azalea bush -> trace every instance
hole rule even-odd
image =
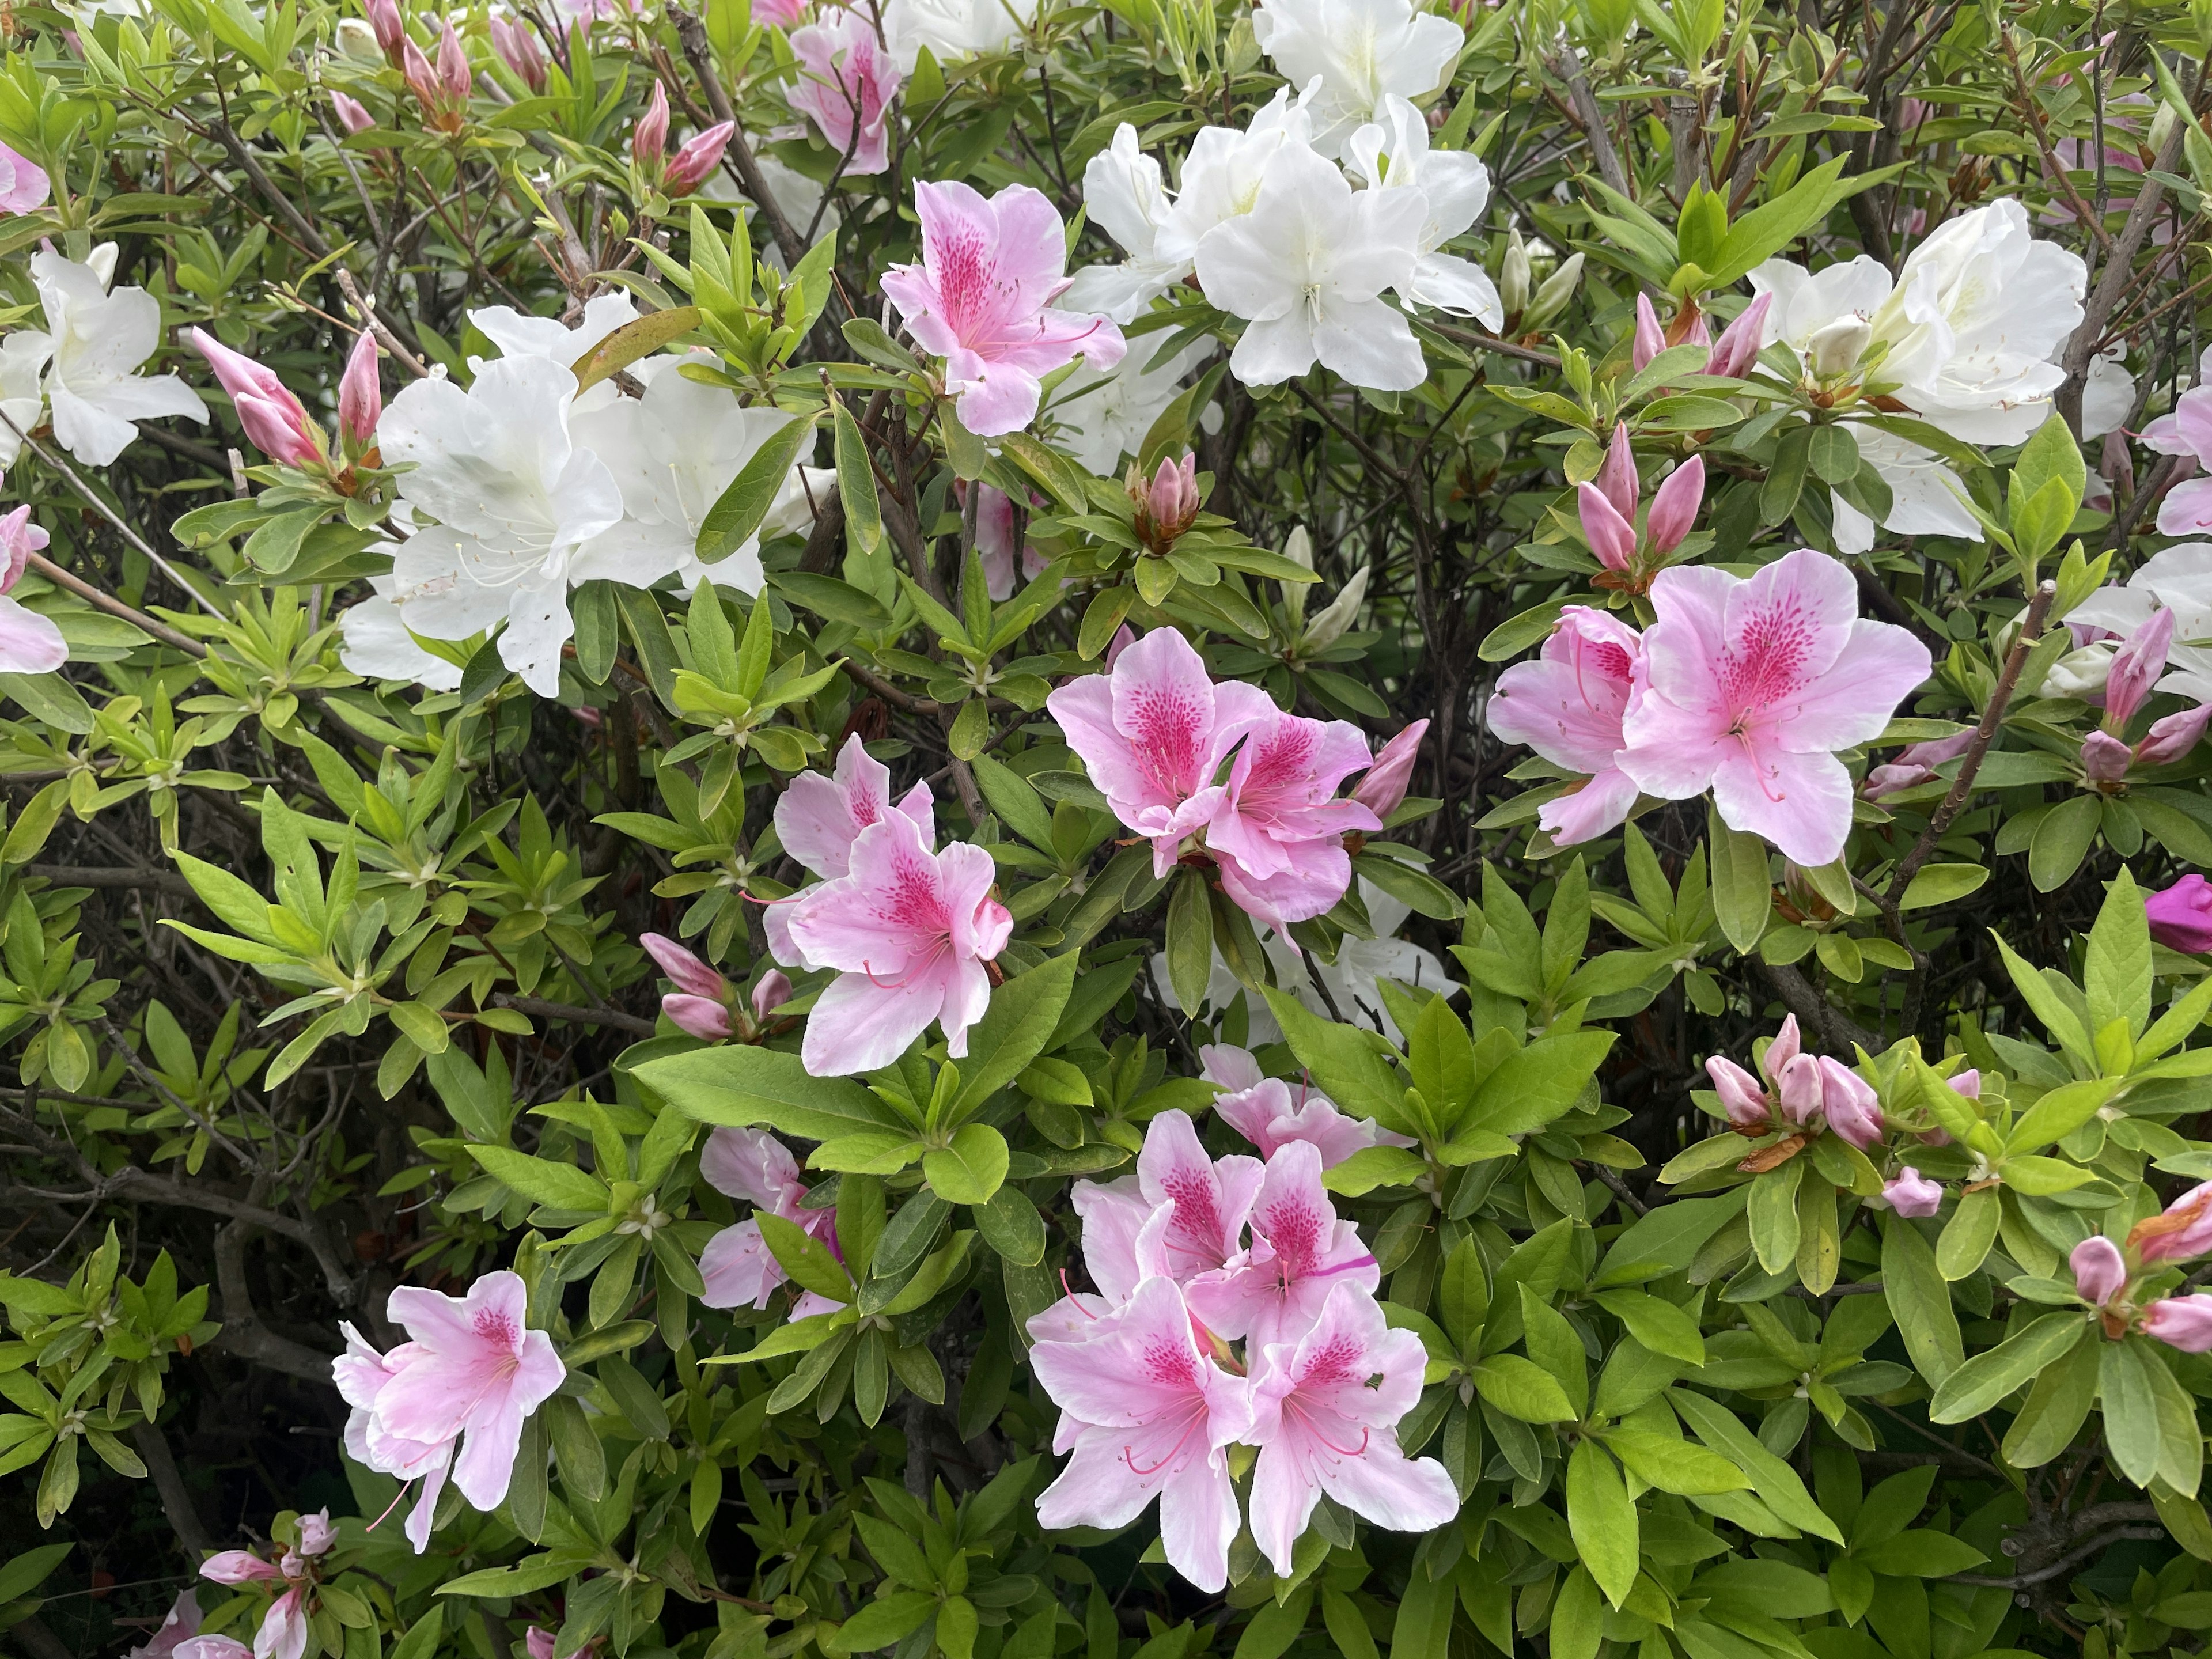
[[[2212,1622],[2203,1404],[2212,1398],[2212,351],[2203,355],[2212,15],[2203,6],[1369,0],[512,0],[447,11],[387,0],[94,0],[0,13],[0,1640],[27,1659],[1201,1659],[1929,1658],[2198,1650]]]

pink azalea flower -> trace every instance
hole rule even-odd
[[[959,418],[970,432],[987,438],[1018,431],[1034,417],[1042,398],[1040,378],[1080,355],[1095,369],[1116,366],[1127,348],[1119,329],[1105,318],[1051,310],[1049,303],[1066,288],[1065,226],[1048,198],[1032,187],[1012,184],[988,201],[965,184],[921,182],[915,187],[924,251],[921,264],[892,266],[880,283],[922,349],[945,358],[945,391],[957,400]]]
[[[810,1189],[799,1180],[799,1168],[790,1151],[767,1131],[723,1127],[714,1130],[700,1152],[700,1175],[716,1189],[799,1226],[842,1260],[833,1208],[807,1208],[801,1203]],[[787,1275],[763,1238],[757,1218],[750,1217],[717,1232],[702,1249],[698,1264],[707,1288],[700,1299],[705,1306],[720,1309],[746,1306],[763,1310]],[[792,1311],[794,1319],[836,1306],[810,1291]]]
[[[1643,643],[1638,633],[1604,611],[1570,605],[1536,661],[1514,665],[1502,675],[1486,708],[1489,725],[1499,739],[1528,746],[1556,764],[1590,775],[1578,789],[1543,804],[1538,822],[1561,847],[1589,840],[1624,823],[1639,793],[1636,783],[1622,768],[1624,720],[1642,663]]]
[[[1249,1249],[1219,1271],[1201,1275],[1185,1290],[1192,1310],[1209,1328],[1226,1338],[1249,1338],[1248,1352],[1256,1352],[1273,1343],[1294,1340],[1319,1318],[1323,1303],[1338,1285],[1348,1285],[1371,1297],[1380,1283],[1379,1267],[1351,1220],[1339,1220],[1322,1182],[1322,1166],[1318,1149],[1307,1142],[1292,1142],[1270,1157],[1249,1218],[1253,1239]]]
[[[301,1516],[298,1522],[298,1554],[310,1558],[328,1553],[337,1540],[337,1533],[326,1508],[313,1514]]]
[[[280,1579],[283,1576],[277,1567],[249,1551],[232,1550],[219,1553],[207,1559],[200,1569],[201,1576],[215,1583],[230,1586]]]
[[[1206,830],[1206,845],[1218,860],[1224,889],[1239,907],[1278,929],[1326,913],[1344,896],[1352,876],[1344,833],[1380,831],[1382,820],[1356,799],[1335,798],[1344,777],[1372,763],[1365,736],[1349,722],[1316,720],[1270,709],[1252,728],[1240,748]]]
[[[383,409],[378,367],[378,349],[373,331],[364,326],[352,348],[340,383],[338,405],[340,430],[356,451],[365,450],[374,440],[375,430]]]
[[[789,40],[801,76],[785,93],[793,112],[811,118],[849,175],[866,176],[883,172],[889,165],[887,112],[902,82],[902,71],[879,40],[874,24],[856,8],[833,8],[823,20],[794,30]]]
[[[171,1659],[183,1646],[195,1638],[203,1615],[193,1590],[188,1588],[174,1597],[161,1623],[144,1644],[126,1652],[124,1659]],[[232,1643],[241,1655],[247,1651],[241,1644]],[[221,1643],[231,1638],[214,1638],[210,1640]],[[220,1659],[220,1656],[210,1656],[210,1659]]]
[[[27,502],[0,517],[0,672],[34,674],[59,669],[67,659],[68,647],[57,623],[9,596],[19,581],[33,553],[42,552],[51,541],[46,531],[31,521],[32,507]]]
[[[1708,375],[1742,378],[1756,362],[1766,317],[1774,296],[1771,291],[1759,294],[1735,319],[1726,326],[1715,342],[1703,372]]]
[[[2124,1289],[2130,1276],[2120,1250],[2111,1240],[2099,1234],[2077,1245],[2069,1256],[2069,1266],[2075,1278],[2077,1294],[2094,1307],[2105,1307]]]
[[[1431,722],[1424,718],[1403,728],[1384,745],[1352,792],[1352,799],[1366,807],[1385,823],[1404,802],[1421,741]]]
[[[1951,738],[1909,745],[1899,752],[1893,763],[1871,769],[1860,791],[1867,799],[1876,800],[1937,779],[1935,767],[1962,755],[1971,747],[1977,732],[1972,727]]]
[[[1244,1226],[1264,1178],[1266,1165],[1242,1154],[1212,1159],[1200,1143],[1192,1120],[1181,1111],[1164,1111],[1150,1122],[1137,1164],[1141,1196],[1153,1207],[1173,1205],[1160,1239],[1168,1274],[1181,1282],[1227,1266],[1243,1252]]]
[[[42,167],[4,144],[0,144],[0,214],[20,215],[33,211],[46,203],[51,192],[51,179]]]
[[[2128,1236],[2128,1246],[2136,1261],[2144,1267],[2190,1259],[2212,1249],[2212,1181],[2197,1186],[2170,1204],[2162,1214],[2137,1222]]]
[[[1839,560],[1801,549],[1744,580],[1711,567],[1674,567],[1659,574],[1650,592],[1658,618],[1643,636],[1644,690],[1622,720],[1626,744],[1620,765],[1644,792],[1665,799],[1689,799],[1711,789],[1721,817],[1733,828],[1760,834],[1800,866],[1820,867],[1839,857],[1850,825],[1851,781],[1833,751],[1869,741],[1886,726],[1898,704],[1927,678],[1932,664],[1927,647],[1902,627],[1858,619],[1856,583]]]
[[[777,802],[773,818],[784,851],[818,877],[836,878],[847,875],[854,842],[864,830],[895,811],[915,824],[926,846],[933,846],[933,803],[927,783],[917,783],[895,806],[890,800],[890,775],[886,766],[868,756],[858,733],[848,737],[831,775],[807,771],[795,777]]]
[[[1133,1174],[1108,1183],[1078,1182],[1070,1198],[1082,1226],[1083,1263],[1106,1309],[1117,1308],[1126,1304],[1144,1279],[1169,1273],[1165,1253],[1156,1242],[1172,1217],[1144,1196],[1139,1178]]]
[[[1175,629],[1159,627],[1126,649],[1109,675],[1085,676],[1048,695],[1047,707],[1123,824],[1152,840],[1156,877],[1173,868],[1184,838],[1209,823],[1224,790],[1212,781],[1222,763],[1248,732],[1278,714],[1272,699],[1258,687],[1237,682],[1214,684],[1196,650]]]
[[[1116,1529],[1128,1525],[1158,1495],[1162,1543],[1169,1564],[1202,1591],[1218,1593],[1227,1583],[1227,1551],[1239,1529],[1238,1509],[1223,1448],[1246,1437],[1254,1422],[1251,1394],[1244,1381],[1224,1371],[1199,1349],[1183,1296],[1173,1280],[1156,1277],[1139,1285],[1127,1307],[1080,1342],[1039,1341],[1030,1359],[1048,1395],[1079,1424],[1070,1462],[1037,1502],[1038,1520],[1048,1529],[1083,1525]]]
[[[298,398],[270,370],[252,360],[226,347],[199,328],[188,331],[187,339],[207,358],[225,391],[229,393],[246,438],[276,461],[303,467],[324,459],[322,439]]]
[[[1882,1187],[1881,1198],[1900,1218],[1921,1218],[1935,1215],[1940,1208],[1944,1190],[1941,1183],[1924,1178],[1914,1167],[1905,1166]]]
[[[2110,663],[2105,690],[2106,712],[2105,728],[2114,733],[2121,731],[2156,684],[2166,667],[2175,627],[2174,611],[2160,607],[2129,635]]]
[[[1294,1549],[1322,1492],[1377,1525],[1401,1531],[1425,1532],[1444,1524],[1459,1512],[1458,1492],[1441,1464],[1432,1459],[1408,1460],[1396,1444],[1395,1425],[1419,1401],[1426,1358],[1420,1339],[1412,1331],[1389,1329],[1378,1303],[1348,1284],[1331,1290],[1313,1327],[1297,1340],[1262,1347],[1252,1376],[1253,1424],[1249,1438],[1260,1447],[1249,1507],[1255,1542],[1279,1575],[1291,1572]]]
[[[376,1411],[383,1391],[418,1352],[414,1343],[403,1344],[386,1356],[368,1346],[349,1323],[341,1323],[347,1352],[332,1362],[333,1379],[341,1395],[352,1409],[343,1437],[347,1455],[363,1466],[410,1483],[420,1478],[424,1485],[404,1527],[404,1534],[418,1554],[426,1547],[432,1529],[435,1509],[449,1473],[458,1436],[419,1441],[393,1432]]]
[[[252,1650],[231,1637],[218,1634],[191,1637],[180,1642],[171,1650],[173,1659],[252,1659]]]
[[[2145,1310],[2142,1328],[2145,1334],[2184,1352],[2202,1353],[2212,1350],[2212,1294],[2199,1292],[2183,1297],[2165,1298],[2154,1302]]]
[[[277,1597],[264,1615],[252,1646],[254,1659],[301,1659],[307,1645],[308,1626],[301,1591],[295,1586]]]
[[[1310,1144],[1318,1151],[1323,1170],[1334,1167],[1359,1151],[1374,1145],[1413,1146],[1411,1139],[1381,1128],[1372,1120],[1349,1117],[1320,1091],[1264,1076],[1249,1050],[1226,1045],[1207,1045],[1199,1049],[1204,1076],[1224,1089],[1212,1103],[1217,1114],[1270,1159],[1283,1147],[1297,1141]]]
[[[461,1298],[423,1288],[403,1285],[391,1293],[387,1315],[409,1331],[405,1360],[377,1392],[372,1412],[391,1434],[421,1443],[459,1441],[453,1468],[453,1480],[472,1505],[484,1512],[496,1509],[507,1495],[525,1419],[556,1389],[566,1373],[548,1335],[526,1324],[527,1292],[520,1275],[503,1270],[479,1277]]]
[[[2166,889],[2148,895],[2144,903],[2151,938],[2171,949],[2189,953],[2212,952],[2212,884],[2202,875],[2194,873],[2184,876]]]
[[[985,848],[961,842],[933,854],[913,818],[895,811],[861,831],[851,846],[848,875],[809,888],[790,903],[787,925],[791,943],[810,965],[838,969],[840,975],[817,999],[804,1038],[801,1059],[813,1076],[848,1075],[890,1065],[935,1020],[942,1024],[952,1059],[966,1057],[968,1029],[982,1014],[991,991],[985,963],[996,957],[1012,933],[1012,916],[992,896],[996,868]]]
[[[759,23],[789,29],[805,15],[807,0],[756,0],[751,11],[753,21]]]

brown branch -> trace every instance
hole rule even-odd
[[[2060,1577],[2094,1554],[2116,1543],[2132,1540],[2143,1541],[2163,1540],[2169,1536],[2162,1527],[2119,1527],[2097,1536],[2047,1566],[2012,1577],[1997,1577],[1963,1573],[1950,1576],[1945,1582],[1972,1586],[2017,1590],[2028,1588]]]
[[[770,189],[741,127],[737,125],[735,111],[714,66],[711,46],[702,23],[692,11],[672,0],[665,9],[684,52],[718,120],[733,124],[726,155],[733,161],[746,191],[766,222],[789,268],[795,268],[806,254],[808,246],[785,215]]]
[[[657,1027],[653,1021],[614,1008],[593,1009],[525,997],[502,994],[495,999],[498,1005],[530,1015],[573,1023],[599,1025],[627,1031],[644,1038],[657,1035]]]
[[[50,580],[83,599],[96,607],[129,622],[150,635],[198,659],[207,657],[207,647],[178,629],[137,610],[51,561],[35,550],[27,556],[28,567]]]
[[[2185,127],[2178,120],[2149,170],[2142,177],[2135,204],[2112,246],[2096,287],[2085,307],[2082,320],[2069,340],[2062,362],[2067,377],[2056,397],[2056,407],[2072,431],[2080,434],[2082,400],[2088,368],[2100,344],[2106,325],[2127,289],[2132,276],[2132,261],[2149,231],[2163,199],[2164,187],[2156,176],[2159,172],[2171,172],[2181,155]]]
[[[245,1249],[254,1223],[240,1218],[217,1230],[214,1251],[218,1289],[222,1305],[222,1328],[216,1341],[227,1350],[252,1363],[306,1380],[331,1386],[331,1356],[274,1333],[263,1325],[252,1300],[245,1267]]]
[[[97,889],[149,889],[189,899],[196,896],[188,879],[178,872],[162,870],[105,866],[79,866],[35,864],[27,866],[26,873],[64,886],[79,886]]]
[[[215,1547],[204,1522],[191,1499],[161,1429],[153,1421],[142,1421],[131,1431],[131,1441],[150,1474],[165,1516],[190,1560],[195,1565]]]
[[[1579,53],[1572,44],[1563,38],[1555,53],[1545,58],[1545,67],[1567,87],[1571,118],[1588,140],[1598,173],[1604,182],[1624,198],[1633,199],[1633,185],[1623,166],[1601,111],[1583,73]]]
[[[1497,337],[1478,331],[1463,328],[1425,319],[1424,326],[1453,342],[1537,365],[1555,368],[1560,367],[1560,360],[1555,353]]]

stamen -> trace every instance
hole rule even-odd
[[[386,1510],[364,1529],[373,1533],[399,1505],[406,1497],[413,1484],[411,1480],[403,1484],[398,1492]]]
[[[1134,1446],[1126,1444],[1121,1459],[1140,1478],[1148,1478],[1162,1470],[1175,1461],[1204,1419],[1204,1413],[1194,1411],[1184,1431],[1174,1446],[1160,1462],[1147,1468],[1139,1468],[1134,1460]]]

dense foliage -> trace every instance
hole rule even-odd
[[[327,1659],[1370,1658],[1858,1659],[2193,1650],[2212,1623],[2203,1408],[2212,1397],[2212,350],[2202,361],[2212,9],[2174,3],[1257,0],[510,0],[444,13],[398,0],[97,0],[6,9],[0,94],[0,1642],[30,1658]]]

